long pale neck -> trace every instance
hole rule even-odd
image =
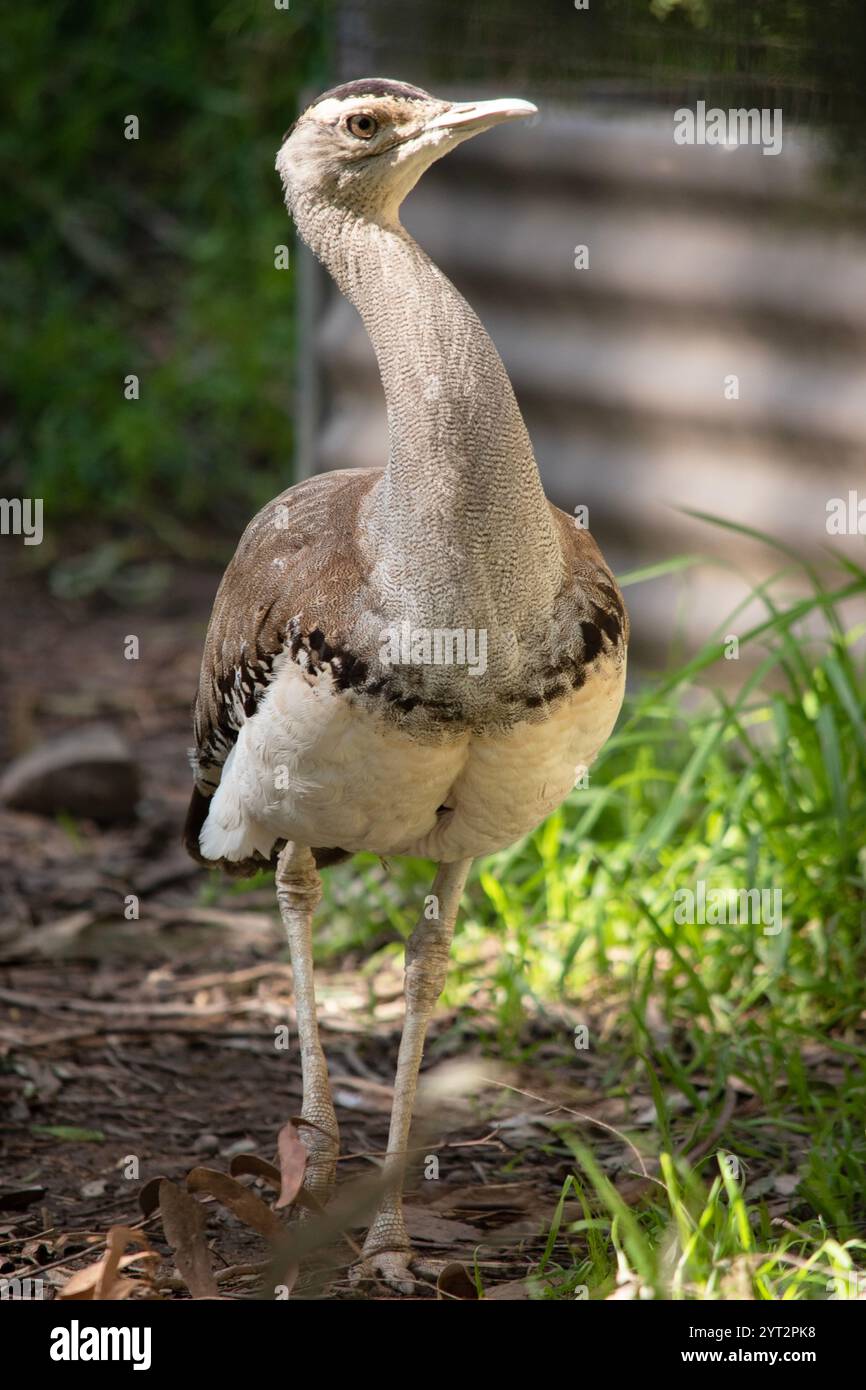
[[[385,391],[391,451],[382,486],[376,490],[363,527],[375,560],[377,582],[408,617],[425,626],[487,625],[519,631],[549,608],[562,583],[562,558],[527,432],[507,374],[495,347],[468,304],[399,223],[384,226],[343,211],[313,206],[293,210],[301,234],[359,312],[375,350]]]

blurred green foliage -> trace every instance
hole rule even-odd
[[[4,232],[16,248],[6,262],[0,297],[4,394],[15,403],[2,428],[4,487],[24,484],[58,515],[146,520],[170,500],[173,515],[237,527],[238,519],[292,478],[293,273],[274,268],[275,246],[293,241],[273,163],[281,134],[296,116],[299,91],[322,80],[327,6],[295,4],[285,11],[261,0],[189,0],[161,7],[141,0],[103,0],[98,6],[62,3],[7,8],[0,62],[6,118],[1,148],[8,179]],[[132,372],[140,377],[140,400],[124,400],[124,378]],[[139,140],[124,137],[126,116],[139,117]]]

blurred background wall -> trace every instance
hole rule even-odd
[[[821,7],[822,24],[810,29],[806,7],[717,4],[607,6],[464,4],[411,0],[399,10],[375,0],[342,0],[338,7],[331,61],[335,82],[368,73],[398,77],[456,97],[519,95],[536,101],[540,117],[469,143],[431,170],[404,206],[404,221],[478,311],[504,357],[525,413],[548,493],[565,510],[588,506],[590,525],[619,573],[689,550],[718,561],[692,570],[687,581],[666,579],[630,591],[638,657],[667,648],[674,624],[688,647],[698,644],[779,558],[740,534],[712,529],[686,511],[708,512],[772,535],[817,562],[827,541],[826,502],[866,479],[866,221],[858,154],[846,139],[849,112],[831,74],[865,27],[841,28],[843,6]],[[373,356],[356,314],[306,257],[302,321],[310,356],[302,376],[300,471],[380,463],[387,455],[387,434]],[[674,144],[674,111],[702,100],[709,106],[782,109],[782,151]]]

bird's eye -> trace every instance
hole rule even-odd
[[[365,140],[371,139],[378,129],[378,122],[370,115],[366,113],[351,115],[347,120],[346,127],[353,136]]]

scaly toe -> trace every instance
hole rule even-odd
[[[365,1256],[351,1268],[350,1275],[352,1283],[359,1283],[366,1279],[379,1279],[401,1294],[413,1294],[417,1285],[411,1269],[412,1255],[409,1251],[384,1250]]]

